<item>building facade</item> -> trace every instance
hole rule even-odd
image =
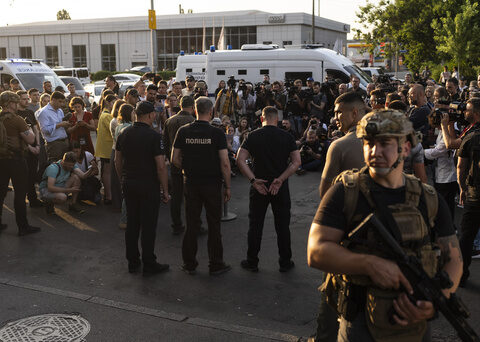
[[[80,20],[69,20],[23,24],[0,27],[0,59],[9,58],[34,58],[43,59],[49,66],[80,67],[88,67],[91,72],[102,70],[116,71],[142,65],[151,65],[151,34],[148,28],[148,16],[142,17],[112,18]],[[238,50],[243,44],[277,44],[281,47],[312,42],[312,16],[305,13],[274,14],[258,11],[236,11],[234,12],[196,13],[157,16],[157,60],[159,69],[175,69],[177,56],[183,51],[188,54],[202,51],[212,45],[218,45],[223,25],[225,43]],[[336,42],[346,47],[347,34],[350,30],[350,25],[315,16],[315,43],[323,44],[328,48],[333,48]]]

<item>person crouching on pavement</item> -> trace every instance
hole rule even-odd
[[[87,178],[95,172],[96,168],[91,168],[86,172],[81,171],[76,164],[77,160],[74,152],[67,152],[60,161],[50,164],[44,172],[39,188],[41,198],[46,204],[46,210],[47,214],[54,214],[55,212],[54,205],[66,203],[70,194],[71,194],[71,200],[68,206],[68,210],[78,213],[83,213],[84,211],[77,202],[78,195],[81,189],[81,179]]]

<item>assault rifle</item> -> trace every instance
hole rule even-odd
[[[457,332],[461,340],[465,342],[480,342],[480,338],[467,322],[466,319],[470,316],[470,312],[460,298],[453,293],[447,299],[441,290],[449,288],[453,285],[448,275],[445,271],[441,271],[432,279],[424,270],[421,263],[415,256],[407,255],[385,226],[371,213],[349,234],[349,238],[351,238],[368,223],[372,224],[382,239],[398,266],[413,288],[414,292],[413,298],[409,297],[414,304],[418,300],[424,300],[432,302],[435,309],[443,314],[444,316]]]

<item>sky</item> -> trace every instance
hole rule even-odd
[[[33,22],[56,20],[56,14],[60,9],[65,9],[69,12],[72,19],[82,19],[147,15],[152,0],[49,0],[45,1],[37,0],[0,0],[1,7],[0,16],[0,26]],[[177,1],[165,0],[154,0],[154,4],[157,15],[168,14],[179,14],[179,3],[185,10],[192,9],[193,13],[242,10],[258,10],[273,13],[303,12],[312,13],[312,0],[242,0],[238,1],[226,0],[205,0],[201,2],[197,0],[181,0]],[[355,13],[359,6],[365,5],[366,0],[320,0],[320,16],[348,24],[352,27],[359,27],[355,23],[356,17]],[[315,0],[315,14],[318,14],[318,0]]]

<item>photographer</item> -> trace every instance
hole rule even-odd
[[[306,134],[306,140],[300,146],[301,165],[296,172],[298,175],[302,175],[309,171],[317,171],[323,166],[324,162],[324,153],[322,146],[319,141],[316,130],[312,129],[308,130]]]
[[[298,79],[294,81],[293,86],[287,80],[286,85],[288,93],[288,98],[286,108],[288,115],[292,122],[293,129],[300,135],[303,133],[302,116],[304,112],[305,105],[304,100],[304,95],[302,91],[302,80]]]
[[[273,95],[272,97],[273,103],[270,104],[275,107],[277,109],[278,113],[279,120],[283,120],[283,114],[285,107],[287,99],[287,95],[282,92],[282,87],[279,81],[274,81],[272,84],[272,91]]]
[[[314,117],[320,120],[323,120],[324,116],[324,110],[326,106],[327,98],[325,94],[321,92],[321,86],[320,82],[314,82],[313,87],[313,94],[312,101],[309,102],[307,106],[311,117]]]
[[[237,82],[233,76],[230,76],[227,82],[227,89],[220,90],[217,96],[215,104],[215,117],[220,117],[227,116],[234,120],[235,115],[240,107],[240,99],[235,89]]]
[[[480,146],[480,130],[479,126],[480,118],[480,99],[475,98],[468,101],[466,106],[465,119],[471,123],[472,127],[464,138],[460,146],[458,153],[457,175],[460,188],[460,204],[464,205],[463,217],[462,217],[459,242],[464,262],[463,267],[463,274],[459,286],[464,287],[469,276],[469,268],[471,261],[473,244],[475,237],[479,231],[480,221],[480,151],[477,146]]]
[[[252,93],[253,85],[250,83],[246,83],[240,80],[239,86],[238,95],[240,99],[240,104],[239,115],[243,117],[243,115],[247,117],[249,122],[252,122],[255,114],[256,104],[256,98]]]

